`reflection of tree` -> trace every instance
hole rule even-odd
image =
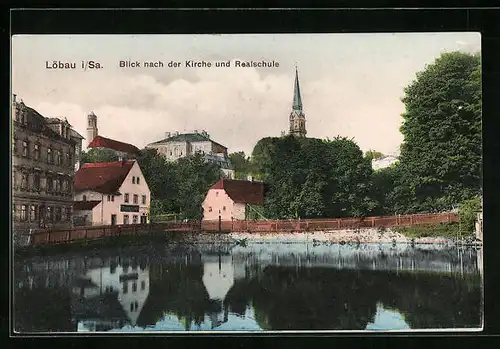
[[[71,303],[69,290],[64,288],[58,288],[54,289],[39,287],[31,289],[27,288],[16,289],[14,296],[14,314],[15,330],[21,332],[43,332],[76,331],[76,325],[71,322]],[[57,298],[56,302],[52,301]]]
[[[350,330],[365,329],[367,324],[374,321],[377,303],[381,302],[387,308],[392,308],[403,314],[411,328],[451,328],[478,327],[480,323],[480,276],[467,280],[436,274],[391,273],[380,271],[359,271],[322,268],[307,268],[299,269],[284,267],[267,267],[259,276],[251,280],[238,280],[228,294],[227,301],[232,311],[240,313],[250,302],[254,305],[256,319],[262,328],[275,330],[286,329],[345,329]]]
[[[202,281],[203,271],[203,266],[177,262],[179,263],[157,264],[150,265],[150,285],[148,298],[138,319],[137,324],[142,327],[156,324],[167,313],[175,314],[184,324],[188,330],[192,322],[198,325],[203,322],[205,314],[209,312],[213,308],[218,306],[209,301],[208,296]]]

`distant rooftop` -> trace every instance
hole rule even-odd
[[[153,142],[148,145],[153,145],[172,142],[191,142],[189,143],[198,142],[203,142],[210,141],[223,147],[228,148],[216,142],[211,139],[208,133],[204,132],[198,133],[200,132],[191,132],[189,133],[177,134],[173,134],[159,141]]]

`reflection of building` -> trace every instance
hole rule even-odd
[[[203,275],[202,280],[211,301],[214,302],[214,310],[209,312],[209,316],[211,323],[211,327],[214,328],[228,321],[228,317],[229,313],[228,308],[223,304],[226,296],[236,280],[245,277],[245,269],[240,265],[233,265],[231,255],[202,255],[203,267]]]
[[[264,184],[261,182],[256,182],[241,180],[221,179],[210,188],[202,205],[204,214],[203,220],[218,220],[220,215],[222,220],[229,220],[233,219],[240,220],[245,219],[248,215],[252,205],[262,206],[264,203]]]
[[[109,329],[123,326],[124,322],[128,322],[133,326],[135,326],[140,313],[149,294],[149,272],[147,268],[141,268],[140,266],[123,264],[119,266],[112,263],[110,267],[93,269],[88,271],[82,280],[87,284],[81,282],[73,287],[73,294],[80,297],[85,313],[80,315],[80,319],[85,318],[84,326],[88,328],[99,327]],[[93,313],[92,303],[97,299],[101,303],[96,306],[101,310],[108,309],[108,313],[103,314],[104,318],[100,318]],[[119,309],[113,304],[121,304]],[[106,323],[109,328],[106,328]]]
[[[132,224],[145,223],[149,220],[147,214],[150,203],[150,191],[147,183],[137,162],[133,160],[103,163],[85,163],[75,176],[74,188],[75,192],[74,216],[75,224],[82,225],[90,224],[99,225]]]
[[[74,136],[71,126],[67,121],[54,118],[45,118],[35,110],[25,105],[22,101],[18,102],[14,94],[12,109],[13,126],[12,147],[12,204],[14,227],[15,233],[27,232],[31,228],[46,226],[57,228],[64,228],[71,225],[72,198],[73,196],[72,184],[75,168],[75,144],[79,141]]]
[[[205,160],[217,164],[221,169],[224,175],[228,178],[234,178],[234,171],[228,156],[228,152],[226,147],[212,140],[206,131],[199,132],[196,130],[191,133],[180,134],[176,132],[173,134],[167,131],[165,139],[147,145],[145,148],[156,149],[159,154],[172,161],[199,153],[203,154]]]
[[[138,148],[133,145],[111,139],[98,135],[97,117],[93,112],[87,116],[88,122],[87,132],[88,142],[88,148],[93,148],[105,150],[111,150],[117,155],[119,159],[124,159],[135,158],[141,152]]]

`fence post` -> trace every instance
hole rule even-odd
[[[413,215],[410,215],[410,226],[414,225],[413,224]]]

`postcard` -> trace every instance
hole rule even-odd
[[[481,331],[483,327],[481,71],[481,38],[478,32],[447,33],[154,35],[16,35],[12,37],[11,84],[11,168],[13,272],[13,328],[17,334],[111,333],[293,333],[461,331]]]

